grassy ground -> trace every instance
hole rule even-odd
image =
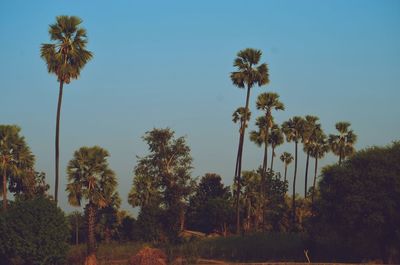
[[[145,244],[138,242],[130,242],[121,244],[113,242],[115,243],[104,244],[100,244],[98,248],[97,255],[98,260],[100,265],[116,264],[126,264],[130,257],[135,255]],[[75,245],[70,248],[67,259],[67,264],[72,265],[80,265],[84,263],[86,252],[86,245],[82,244],[77,246]]]

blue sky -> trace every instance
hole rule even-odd
[[[334,124],[338,121],[349,121],[359,138],[356,148],[387,144],[400,138],[400,14],[400,2],[395,0],[289,1],[66,1],[0,1],[0,90],[0,124],[18,124],[37,159],[36,170],[45,171],[52,189],[54,185],[54,147],[55,121],[58,87],[55,76],[49,74],[39,54],[40,44],[49,42],[48,25],[54,23],[56,15],[75,15],[81,17],[89,38],[88,49],[94,52],[94,58],[83,70],[80,78],[65,87],[61,117],[60,153],[61,173],[61,207],[70,212],[64,190],[66,182],[65,168],[74,151],[82,146],[99,145],[111,151],[110,164],[117,174],[124,209],[132,211],[126,200],[132,181],[132,172],[138,156],[146,155],[147,149],[140,136],[155,127],[169,127],[176,131],[177,136],[187,136],[194,160],[193,177],[212,172],[220,174],[227,185],[232,183],[239,129],[231,120],[231,113],[245,102],[245,91],[233,86],[228,75],[234,70],[232,63],[238,51],[248,47],[263,50],[262,62],[269,64],[271,82],[268,86],[252,90],[251,100],[253,116],[250,127],[254,127],[254,117],[261,114],[256,111],[254,102],[259,93],[267,91],[277,92],[286,106],[286,111],[275,114],[275,120],[280,123],[295,115],[313,114],[319,117],[326,133],[335,133]],[[243,169],[254,169],[260,164],[263,151],[247,140],[245,144]],[[305,156],[300,156],[297,190],[303,192]],[[278,147],[277,154],[285,151],[294,152],[291,143]],[[337,159],[330,155],[323,160],[322,165],[333,163]],[[275,160],[276,169],[283,170],[280,161]],[[292,179],[292,167],[288,174]]]

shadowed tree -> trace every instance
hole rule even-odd
[[[285,168],[284,179],[285,183],[287,179],[287,168],[289,164],[293,161],[293,157],[290,153],[286,152],[284,152],[280,157],[280,159],[284,164]]]
[[[264,131],[264,156],[262,168],[264,173],[266,173],[267,169],[268,152],[269,134],[269,130],[272,128],[273,124],[272,110],[284,110],[284,104],[279,101],[279,95],[276,93],[269,92],[267,93],[263,93],[259,95],[257,99],[256,104],[257,109],[261,110],[265,112],[265,121],[263,125],[265,126]]]
[[[22,184],[29,173],[29,172],[33,172],[34,157],[26,143],[24,137],[20,135],[20,127],[13,125],[0,125],[0,171],[2,175],[2,180],[1,187],[2,185],[3,207],[4,212],[7,208],[7,183],[9,183],[9,187],[13,191],[22,191],[24,187]],[[21,185],[17,185],[16,183],[21,183]]]
[[[270,170],[273,171],[273,165],[275,154],[275,148],[278,146],[283,144],[284,143],[284,139],[282,131],[279,126],[279,125],[274,124],[271,128],[271,132],[268,139],[268,142],[271,146],[272,151],[271,154],[271,159]]]
[[[295,162],[294,175],[293,184],[292,207],[292,227],[294,228],[296,224],[296,215],[295,194],[295,189],[297,173],[298,151],[298,143],[301,139],[303,134],[305,125],[305,121],[302,117],[296,116],[295,116],[282,124],[282,129],[286,137],[287,142],[294,142],[295,144]]]
[[[256,85],[261,86],[269,83],[269,76],[267,64],[265,63],[258,65],[262,54],[263,53],[259,50],[248,48],[238,52],[233,64],[237,69],[237,71],[232,72],[230,76],[233,83],[236,87],[247,89],[244,117],[244,126],[240,126],[244,129],[240,131],[240,134],[237,158],[235,172],[235,180],[237,184],[236,203],[236,233],[240,233],[240,210],[239,206],[240,188],[240,184],[242,161],[243,145],[249,107],[249,101],[251,88]]]
[[[79,76],[82,69],[85,65],[92,57],[92,53],[86,49],[87,40],[86,31],[84,28],[80,27],[82,20],[75,16],[56,16],[56,23],[49,26],[49,32],[50,38],[54,43],[41,45],[41,57],[43,58],[47,65],[48,72],[56,75],[59,83],[59,94],[57,108],[56,124],[55,147],[55,201],[58,202],[59,165],[59,128],[63,89],[64,84],[69,84],[72,79],[77,79]]]
[[[95,234],[96,218],[98,210],[106,207],[112,203],[110,194],[114,194],[117,184],[115,174],[109,167],[107,160],[109,153],[104,149],[98,146],[92,147],[82,147],[74,153],[74,158],[70,160],[67,168],[68,182],[66,190],[68,194],[68,200],[71,205],[76,206],[81,206],[82,201],[86,201],[87,221],[88,226],[87,257],[85,263],[88,265],[97,264],[96,253],[96,241]]]
[[[306,154],[306,159],[305,176],[304,197],[305,198],[307,197],[308,181],[308,174],[309,160],[311,149],[311,147],[315,141],[316,135],[320,130],[321,132],[321,125],[316,122],[320,119],[318,117],[309,115],[306,115],[305,120],[305,124],[303,133],[302,138],[303,145],[303,149]]]
[[[311,200],[312,211],[313,213],[314,206],[315,190],[317,174],[318,166],[318,160],[324,157],[327,152],[329,152],[330,148],[326,135],[324,134],[322,130],[319,130],[315,136],[315,138],[311,146],[310,147],[310,156],[314,158],[315,158],[314,176],[312,189]]]
[[[351,123],[345,122],[338,122],[335,126],[339,133],[338,135],[332,135],[334,134],[329,135],[329,141],[330,147],[333,153],[337,156],[339,156],[339,165],[341,165],[341,162],[347,157],[353,155],[355,151],[354,144],[355,144],[357,140],[357,136],[358,135],[354,134],[353,130],[349,130],[350,124]]]
[[[173,131],[168,128],[162,129],[154,129],[145,133],[143,139],[148,144],[149,154],[143,157],[138,157],[138,165],[135,167],[133,185],[129,195],[129,203],[133,206],[141,206],[141,212],[145,210],[141,216],[148,218],[152,222],[159,223],[159,220],[153,219],[158,216],[152,212],[163,208],[164,216],[162,220],[162,224],[169,239],[175,241],[179,232],[184,226],[185,209],[187,200],[193,189],[194,183],[191,178],[192,160],[190,153],[190,149],[184,137],[180,137],[175,139]],[[139,218],[138,221],[143,220]]]

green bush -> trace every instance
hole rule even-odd
[[[67,242],[69,234],[67,222],[63,212],[58,208],[55,203],[46,198],[39,197],[31,200],[21,201],[17,202],[5,212],[0,214],[0,264],[64,264],[68,246]]]

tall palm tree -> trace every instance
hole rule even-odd
[[[270,170],[273,171],[273,165],[275,154],[275,148],[278,146],[283,144],[284,143],[284,139],[282,131],[279,125],[274,124],[271,128],[271,132],[268,139],[268,142],[271,146],[272,151],[271,158]]]
[[[347,157],[353,155],[355,151],[354,144],[355,144],[357,140],[357,135],[352,131],[354,130],[349,130],[350,124],[349,122],[338,122],[335,126],[339,133],[338,135],[332,135],[334,134],[329,135],[329,144],[332,151],[335,155],[339,156],[339,165],[341,165],[341,162]]]
[[[288,165],[292,162],[294,158],[293,157],[290,153],[286,152],[285,152],[280,156],[280,160],[284,163],[285,167],[284,179],[285,183],[287,179],[287,169]]]
[[[265,112],[265,117],[266,123],[265,121],[264,138],[265,136],[264,143],[265,143],[264,150],[263,170],[264,174],[264,176],[267,170],[268,150],[269,131],[272,127],[273,125],[272,110],[285,110],[284,105],[283,103],[279,101],[279,96],[277,93],[269,92],[267,93],[263,93],[259,95],[257,99],[256,104],[257,109],[261,110]]]
[[[305,125],[305,121],[303,117],[295,116],[282,124],[282,129],[286,137],[287,142],[292,142],[292,140],[295,144],[295,163],[294,174],[293,185],[292,208],[292,223],[294,229],[296,222],[296,216],[295,193],[295,189],[297,172],[298,152],[298,142],[300,141],[303,134]]]
[[[311,151],[310,153],[311,157],[315,158],[314,177],[312,189],[311,200],[312,209],[313,209],[314,203],[315,190],[317,174],[318,166],[318,160],[324,157],[327,152],[329,152],[330,148],[326,135],[324,134],[322,130],[320,130],[316,135],[315,140],[311,146]]]
[[[56,23],[49,26],[49,32],[50,38],[54,43],[41,45],[41,57],[43,58],[47,65],[48,72],[56,75],[59,83],[59,91],[56,121],[55,150],[55,201],[58,202],[59,165],[59,128],[63,89],[64,84],[69,84],[72,79],[77,79],[79,76],[82,69],[85,65],[92,57],[92,53],[86,49],[87,39],[86,30],[79,25],[83,22],[80,18],[73,16],[56,16]]]
[[[2,182],[3,210],[5,211],[7,208],[7,178],[11,183],[12,181],[20,183],[24,182],[22,178],[27,177],[28,172],[32,170],[34,163],[34,156],[31,152],[25,141],[24,137],[20,135],[20,127],[13,125],[0,125],[0,171],[2,174]]]
[[[242,158],[244,139],[245,131],[247,120],[247,115],[249,107],[250,89],[256,85],[261,86],[269,83],[269,76],[267,64],[265,63],[258,65],[262,54],[263,53],[259,50],[248,48],[238,52],[233,64],[237,69],[237,71],[232,72],[230,76],[234,85],[240,88],[245,88],[247,89],[243,129],[240,134],[235,172],[235,179],[237,183],[236,204],[236,232],[240,233],[240,214],[239,210],[240,185]]]
[[[114,194],[117,184],[116,178],[114,172],[110,169],[107,161],[108,153],[106,150],[97,146],[92,147],[82,147],[74,153],[74,158],[70,160],[67,168],[68,182],[66,190],[68,194],[68,200],[71,205],[76,206],[81,206],[82,202],[86,201],[88,232],[87,251],[88,255],[85,264],[92,265],[97,264],[96,253],[95,222],[98,209],[106,207],[112,203],[112,194]]]
[[[304,152],[306,152],[306,158],[305,177],[305,181],[304,198],[308,197],[307,196],[308,180],[308,175],[309,159],[312,145],[315,140],[316,135],[321,129],[321,125],[316,122],[320,119],[318,117],[309,115],[305,115],[305,124],[304,131],[302,136],[303,148]]]

